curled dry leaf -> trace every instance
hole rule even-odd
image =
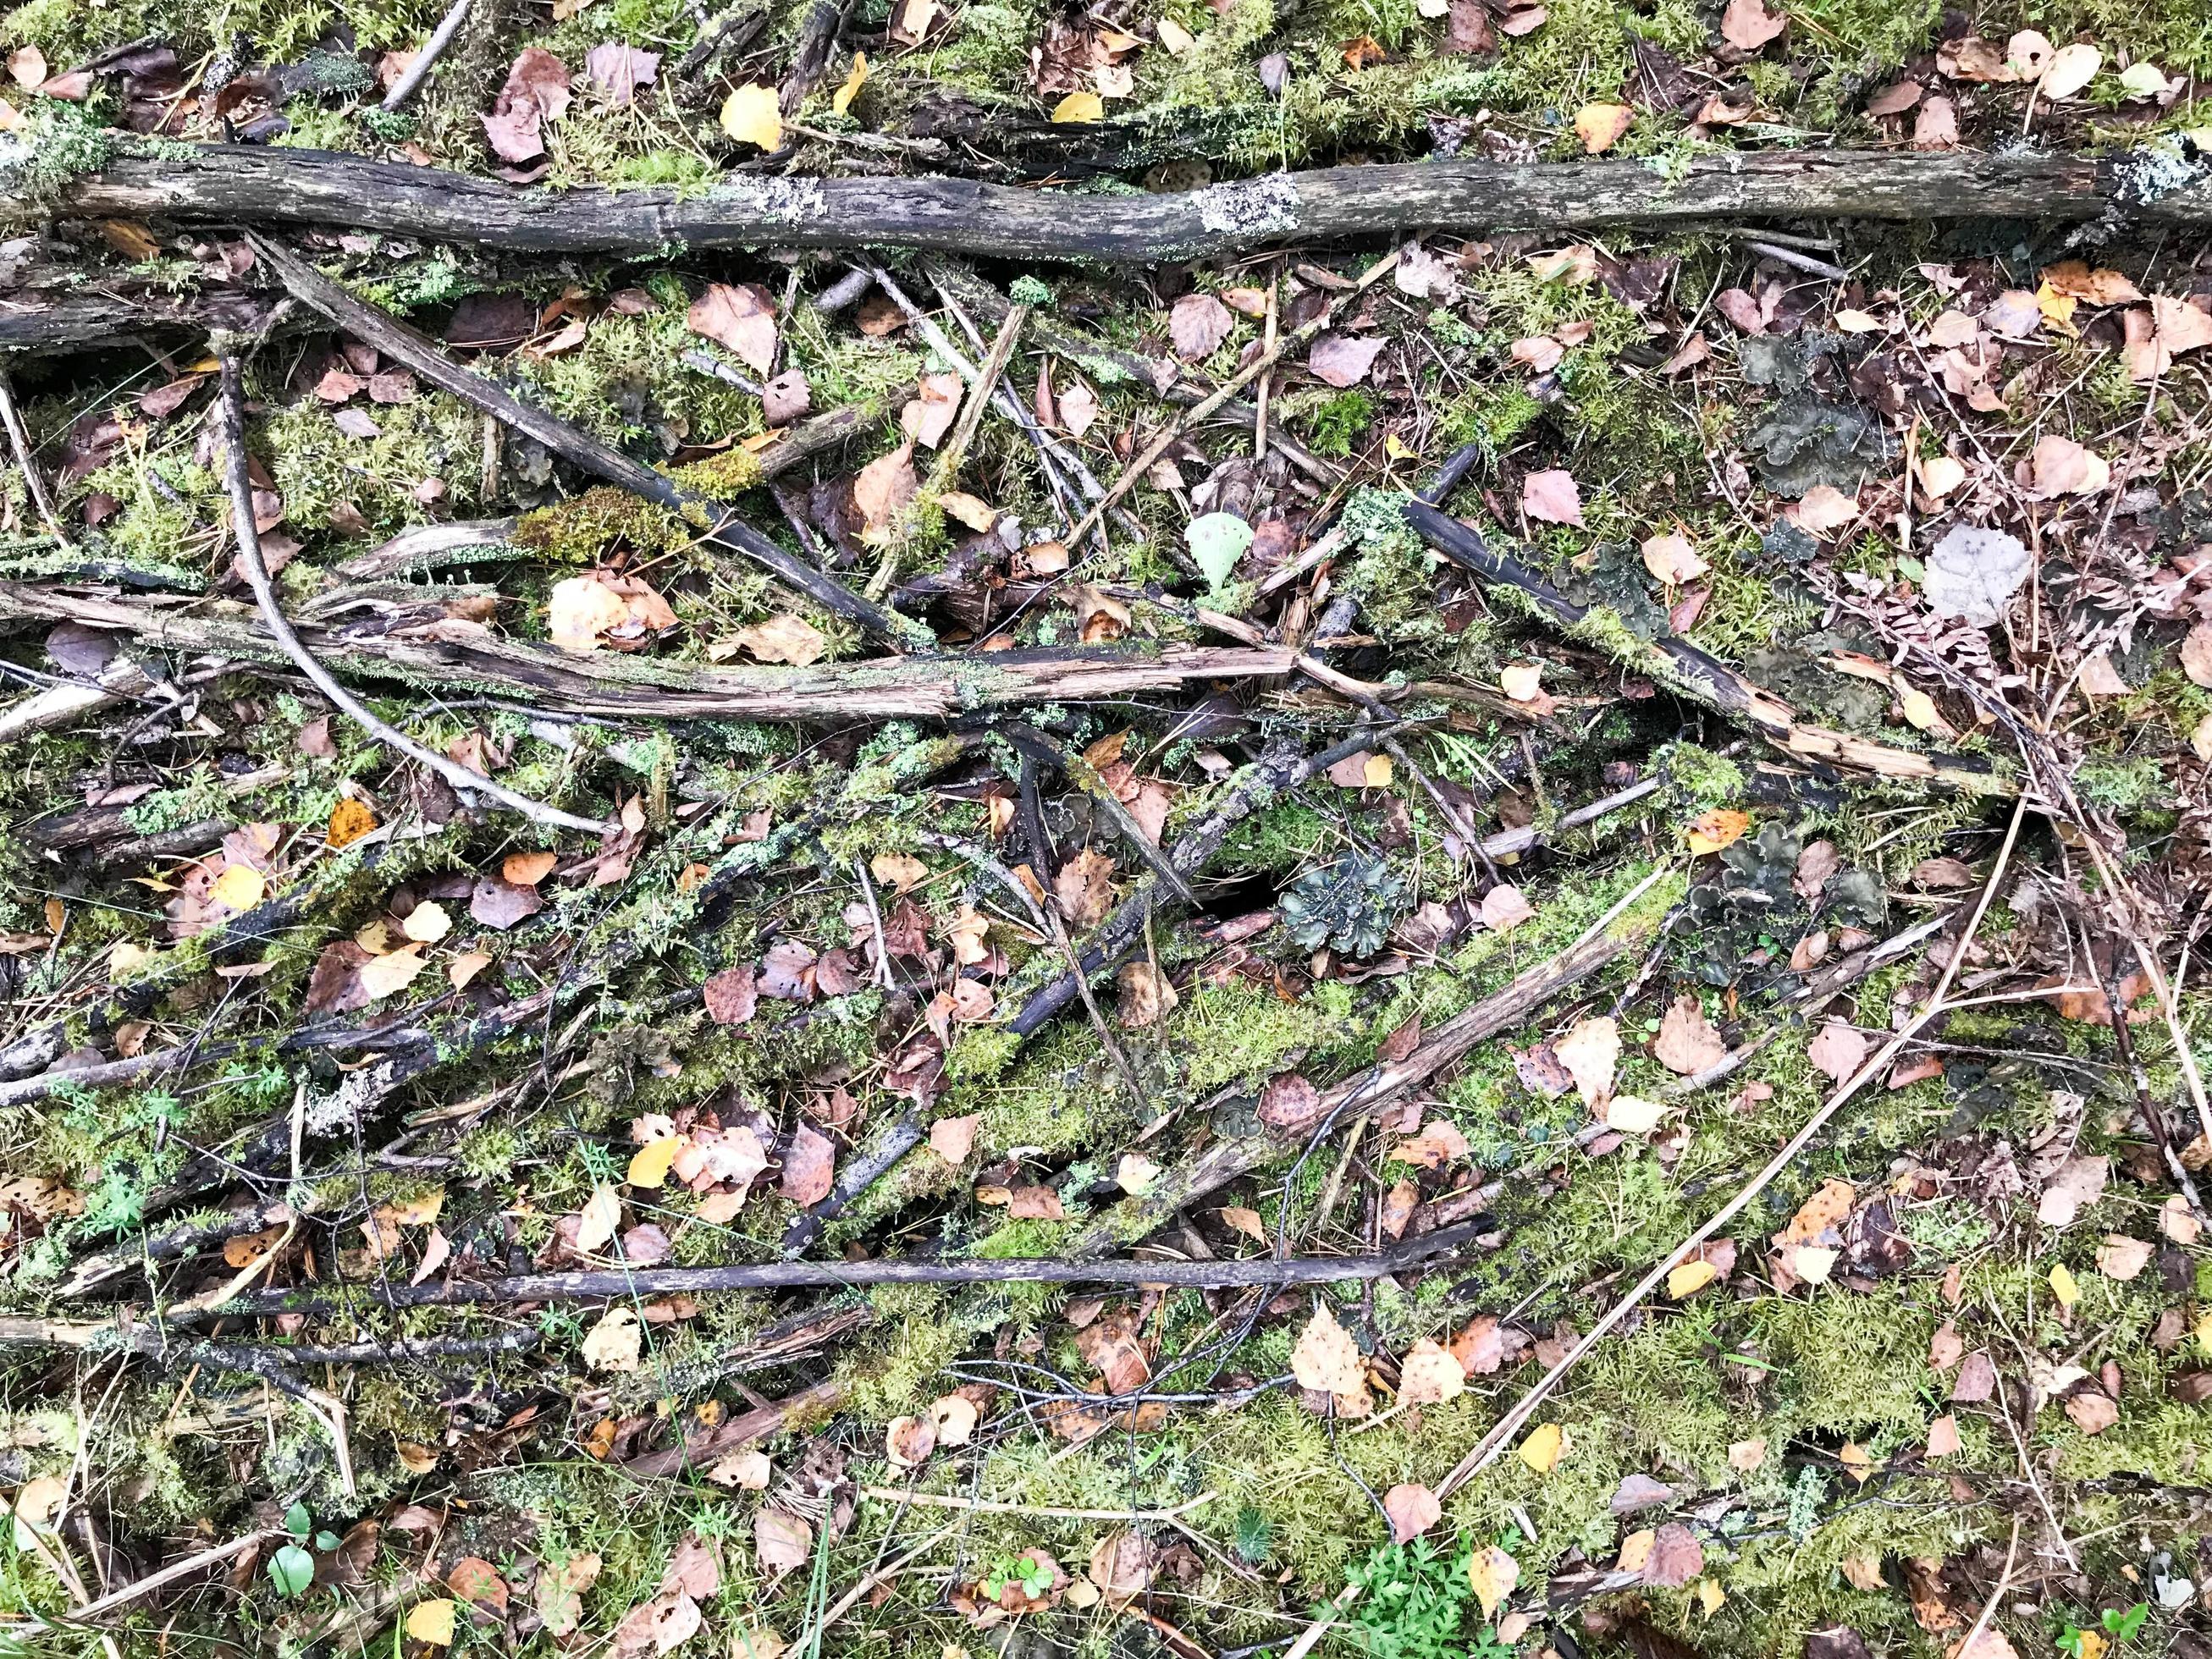
[[[806,666],[820,659],[829,647],[825,636],[801,617],[787,614],[780,614],[734,630],[727,637],[730,642],[762,662]]]
[[[885,1438],[886,1457],[894,1468],[908,1471],[922,1467],[935,1447],[934,1421],[912,1416],[902,1416],[893,1419],[887,1426]]]

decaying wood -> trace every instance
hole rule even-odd
[[[300,625],[298,636],[334,672],[525,699],[550,712],[620,717],[790,721],[848,719],[945,720],[981,710],[1121,697],[1208,680],[1280,678],[1291,672],[1292,653],[1284,648],[1249,649],[1166,645],[1132,652],[1103,646],[1012,651],[970,656],[890,657],[805,666],[702,667],[635,657],[571,654],[554,648],[453,629],[375,634]],[[0,618],[73,622],[131,633],[147,648],[223,653],[257,662],[286,659],[257,618],[233,605],[212,605],[188,611],[70,592],[27,583],[0,581]]]
[[[885,1259],[832,1262],[787,1261],[708,1267],[664,1267],[545,1273],[477,1281],[452,1279],[412,1285],[378,1285],[366,1294],[381,1310],[469,1304],[589,1302],[738,1289],[769,1290],[896,1284],[1090,1283],[1198,1288],[1328,1284],[1389,1276],[1443,1258],[1481,1230],[1473,1224],[1434,1232],[1375,1255],[1204,1261],[1047,1258]],[[341,1304],[325,1288],[247,1292],[212,1308],[191,1308],[184,1316],[225,1318],[334,1311]]]
[[[295,298],[422,378],[530,436],[574,465],[698,523],[705,539],[759,563],[792,589],[882,639],[909,641],[920,625],[903,622],[788,552],[737,518],[732,508],[703,496],[556,416],[519,402],[489,380],[456,362],[438,345],[382,310],[361,301],[299,257],[261,237],[251,237],[258,258]]]
[[[1803,760],[1864,775],[1899,781],[1929,783],[1977,795],[2009,796],[2018,792],[2018,780],[1978,757],[1910,750],[1803,721],[1787,703],[1697,647],[1670,634],[1647,641],[1640,667],[1670,689],[1744,725],[1778,748]],[[1553,624],[1570,630],[1586,622],[1593,610],[1573,602],[1541,576],[1490,547],[1481,534],[1417,495],[1404,507],[1407,521],[1431,548],[1487,583],[1516,591]]]
[[[2212,223],[2212,186],[2203,173],[2170,189],[2172,163],[2129,152],[2099,157],[2021,151],[2005,155],[1804,149],[1696,156],[1667,174],[1635,158],[1529,165],[1455,159],[1282,173],[1187,193],[1081,198],[945,178],[793,178],[727,174],[710,189],[535,190],[453,173],[331,153],[248,146],[167,146],[161,155],[118,159],[61,191],[59,210],[71,216],[344,226],[519,252],[649,255],[670,246],[919,247],[1012,258],[1133,262],[1194,258],[1286,243],[1386,236],[1410,228],[1464,233],[1765,219],[1840,218],[1937,221],[1991,217],[2079,222],[2118,214],[2174,226]]]
[[[811,1419],[827,1417],[843,1406],[848,1392],[843,1383],[831,1379],[817,1382],[779,1401],[764,1402],[754,1409],[726,1419],[695,1441],[630,1460],[622,1466],[628,1474],[641,1478],[668,1478],[719,1458]]]

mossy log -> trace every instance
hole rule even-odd
[[[1592,229],[1619,225],[1818,217],[1920,221],[1996,217],[2077,222],[2127,214],[2166,225],[2212,224],[2212,177],[2203,167],[2140,151],[2105,155],[1801,150],[1710,155],[1666,170],[1632,159],[1524,165],[1458,159],[1279,173],[1181,194],[1086,198],[939,177],[811,178],[727,175],[709,189],[534,190],[447,171],[315,151],[208,144],[167,147],[161,156],[119,159],[61,190],[54,210],[64,216],[343,226],[485,247],[568,254],[657,255],[672,247],[917,247],[1010,258],[1128,263],[1192,258],[1281,244],[1389,235],[1404,230]]]

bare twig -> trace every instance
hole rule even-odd
[[[380,103],[385,112],[397,112],[412,97],[453,40],[469,14],[472,0],[454,0],[423,46],[413,55],[403,74],[396,80]]]
[[[259,545],[245,435],[244,398],[239,360],[233,351],[221,351],[221,418],[227,449],[226,471],[240,563],[270,637],[329,701],[384,745],[430,769],[454,789],[481,794],[544,825],[598,833],[606,826],[526,798],[406,736],[374,714],[333,677],[305,646],[283,614]]]

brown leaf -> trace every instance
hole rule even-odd
[[[1610,1016],[1595,1016],[1583,1019],[1552,1045],[1555,1057],[1574,1079],[1584,1105],[1595,1108],[1611,1094],[1620,1047],[1617,1027]]]
[[[1997,1376],[1993,1362],[1986,1351],[1977,1350],[1965,1356],[1949,1397],[1953,1402],[1968,1404],[1985,1402],[1992,1397]]]
[[[835,1146],[827,1137],[803,1123],[795,1131],[782,1154],[781,1195],[804,1208],[818,1203],[829,1196],[834,1184]]]
[[[764,1509],[757,1513],[754,1528],[757,1561],[769,1574],[778,1574],[805,1565],[811,1557],[813,1542],[812,1528],[805,1519],[777,1510]]]
[[[1275,1075],[1262,1087],[1255,1112],[1261,1121],[1273,1128],[1294,1131],[1310,1127],[1322,1115],[1322,1103],[1317,1088],[1301,1074],[1286,1073]]]
[[[1701,1544],[1688,1527],[1674,1522],[1659,1527],[1642,1571],[1642,1580],[1647,1586],[1676,1588],[1688,1584],[1703,1572],[1704,1557]]]
[[[1212,356],[1234,330],[1234,318],[1225,306],[1214,295],[1194,292],[1184,295],[1176,302],[1170,314],[1170,335],[1176,355],[1186,362],[1196,362]]]
[[[544,908],[544,902],[535,888],[489,876],[478,876],[471,890],[470,911],[472,918],[483,926],[501,931],[510,928]]]
[[[1427,1486],[1415,1483],[1401,1483],[1390,1488],[1382,1499],[1384,1510],[1392,1527],[1394,1543],[1407,1544],[1437,1523],[1443,1517],[1442,1504]]]
[[[1485,926],[1498,932],[1507,932],[1535,916],[1534,908],[1518,889],[1510,884],[1501,883],[1485,893],[1479,913]]]
[[[941,373],[923,374],[917,383],[919,395],[902,406],[900,426],[909,441],[933,449],[952,426],[961,405],[963,386],[957,374]]]
[[[1048,1186],[1037,1185],[1012,1188],[1008,1212],[1011,1218],[1018,1219],[1066,1220],[1066,1211],[1057,1190]]]
[[[1831,1018],[1807,1047],[1807,1063],[1840,1085],[1856,1073],[1866,1058],[1869,1044],[1864,1034],[1845,1022]]]
[[[1948,97],[1936,96],[1928,98],[1920,106],[1914,125],[1911,144],[1915,150],[1935,151],[1957,149],[1960,135],[1955,104]]]
[[[1664,1014],[1653,1050],[1654,1055],[1672,1072],[1686,1077],[1708,1069],[1726,1057],[1727,1044],[1708,1020],[1697,997],[1686,994],[1677,998]]]
[[[757,998],[755,968],[750,964],[740,964],[712,975],[702,987],[704,1005],[710,1018],[719,1025],[739,1025],[750,1021],[757,1012]]]
[[[1583,523],[1578,487],[1571,473],[1561,468],[1531,472],[1524,477],[1522,493],[1522,507],[1528,517],[1539,522],[1578,526]]]
[[[1111,878],[1116,862],[1111,858],[1087,847],[1062,866],[1054,879],[1054,897],[1068,922],[1082,929],[1095,927],[1104,920],[1112,904]]]
[[[720,343],[756,372],[765,376],[774,367],[778,337],[773,299],[766,289],[757,283],[732,284],[712,283],[689,309],[686,320],[690,331]]]
[[[1722,35],[1728,44],[1746,53],[1756,52],[1781,33],[1787,25],[1787,15],[1770,11],[1763,0],[1729,0],[1720,25]]]
[[[933,1123],[929,1133],[931,1149],[949,1164],[957,1166],[964,1164],[971,1154],[981,1119],[981,1113],[940,1119]]]
[[[1352,386],[1366,379],[1387,341],[1379,337],[1358,337],[1331,331],[1322,334],[1309,349],[1308,366],[1316,376],[1329,386],[1341,389]]]
[[[855,478],[854,487],[854,501],[869,531],[883,532],[918,493],[921,481],[912,462],[914,444],[910,439],[897,448],[868,463]]]
[[[1364,1415],[1366,1397],[1364,1362],[1354,1340],[1342,1328],[1326,1304],[1317,1309],[1295,1343],[1291,1358],[1291,1372],[1300,1387],[1335,1396],[1339,1401],[1358,1400],[1361,1409],[1346,1414]]]

